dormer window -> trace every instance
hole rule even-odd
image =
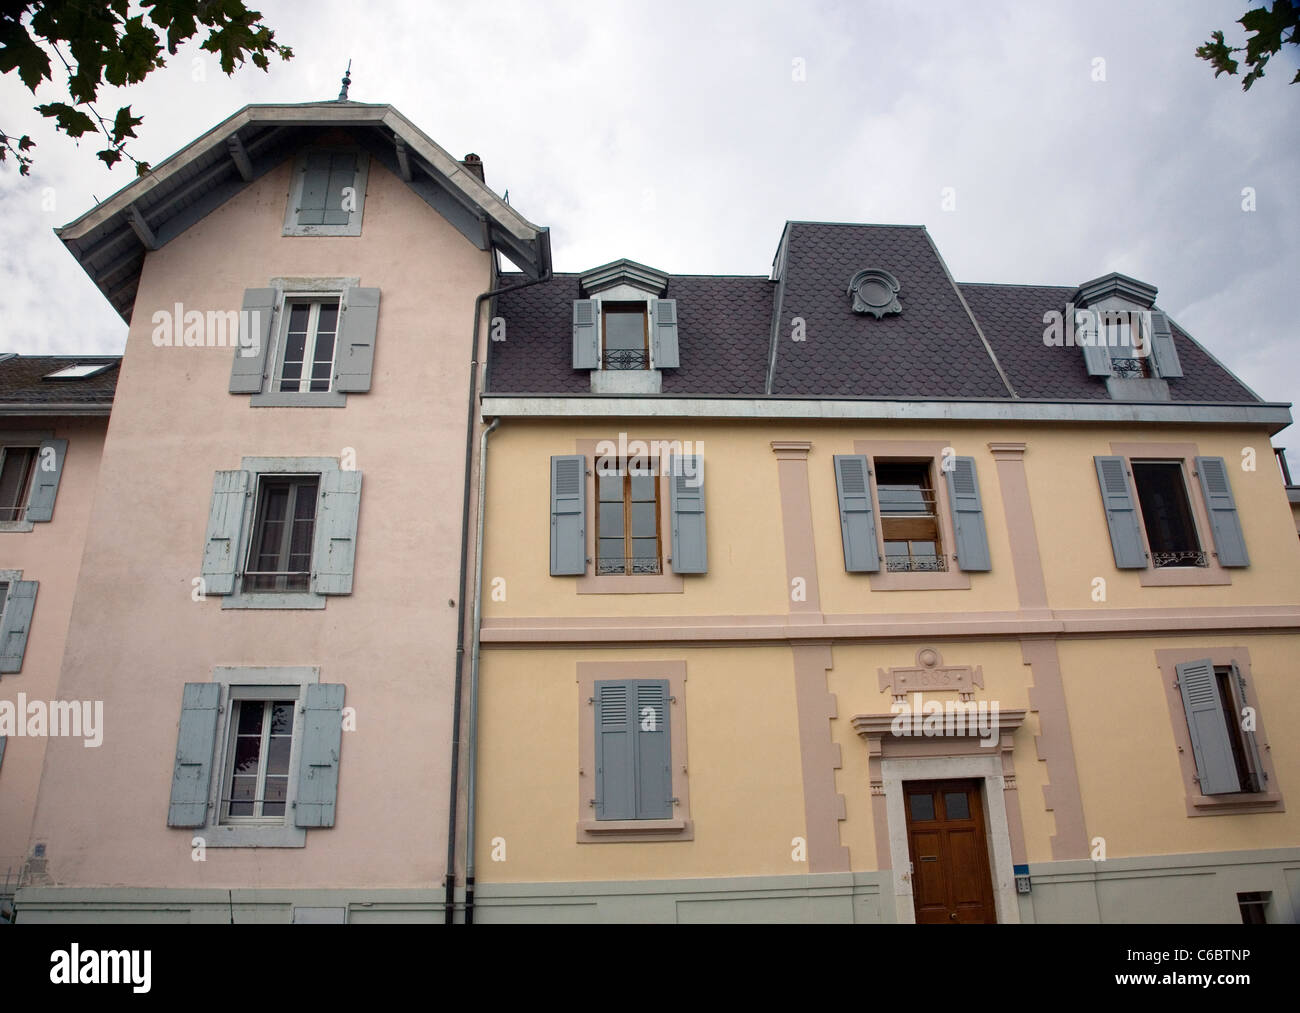
[[[1066,308],[1076,336],[1074,343],[1082,347],[1087,372],[1091,376],[1105,378],[1110,397],[1125,400],[1169,400],[1168,379],[1184,376],[1168,317],[1154,308],[1157,288],[1115,272],[1083,284]]]
[[[592,391],[599,393],[658,393],[661,388],[661,370],[678,368],[678,320],[676,299],[664,298],[668,283],[668,275],[629,261],[621,261],[587,272],[579,278],[580,290],[586,297],[573,301],[572,365],[575,370],[591,370]]]

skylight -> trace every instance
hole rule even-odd
[[[78,362],[61,368],[45,376],[44,379],[77,379],[89,377],[101,373],[111,367],[114,363],[88,363]]]

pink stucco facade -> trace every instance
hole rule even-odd
[[[371,160],[360,237],[284,237],[282,231],[293,163],[291,157],[145,259],[122,368],[58,688],[60,697],[105,701],[105,734],[100,749],[55,739],[49,743],[30,843],[46,844],[45,886],[192,888],[438,888],[444,875],[456,632],[470,325],[476,295],[492,286],[492,255],[477,248],[376,160]],[[183,684],[209,680],[215,666],[319,666],[321,683],[343,683],[356,726],[342,734],[336,825],[308,831],[303,848],[220,848],[194,861],[191,830],[166,825]],[[350,447],[363,478],[352,594],[331,596],[321,610],[223,609],[220,597],[192,600],[192,583],[200,572],[215,471],[239,468],[244,457],[342,457]],[[265,287],[276,277],[353,277],[382,292],[371,391],[348,396],[345,407],[252,407],[248,396],[229,393],[231,349],[155,346],[151,318],[157,309],[238,310],[246,288]]]
[[[71,418],[0,418],[0,432],[48,434],[68,441],[52,521],[33,525],[30,530],[0,530],[0,569],[22,571],[22,579],[37,581],[39,586],[21,671],[0,675],[0,700],[16,705],[20,699],[45,703],[56,699],[65,643],[94,496],[107,420],[101,417]],[[49,740],[46,736],[11,735],[7,736],[0,782],[0,881],[12,892],[26,860],[41,771]],[[96,751],[77,745],[89,758]]]

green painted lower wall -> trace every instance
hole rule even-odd
[[[652,922],[657,923],[886,923],[896,921],[891,871],[788,876],[562,883],[480,884],[475,888],[476,923]],[[1020,921],[1043,923],[1240,923],[1237,893],[1269,892],[1269,922],[1300,923],[1300,848],[1198,854],[1030,864],[1031,892],[1018,895]],[[30,887],[17,891],[18,923],[287,923],[308,920],[360,923],[442,923],[442,890],[202,890]]]

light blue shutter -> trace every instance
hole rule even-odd
[[[1154,361],[1156,375],[1163,378],[1182,378],[1183,373],[1168,318],[1163,312],[1154,311],[1150,314],[1151,330],[1149,337],[1151,342],[1150,353]]]
[[[845,568],[847,572],[879,572],[880,561],[872,503],[868,482],[869,469],[866,455],[834,455],[834,463],[840,514]]]
[[[1244,540],[1244,535],[1228,478],[1228,470],[1224,457],[1195,457],[1195,464],[1204,496],[1219,564],[1224,567],[1245,567],[1250,564]]]
[[[39,581],[19,580],[12,583],[4,612],[3,621],[0,625],[0,673],[13,673],[21,671],[30,629]]]
[[[677,368],[679,364],[677,309],[676,299],[657,299],[651,301],[652,323],[652,355],[654,368]]]
[[[297,219],[299,225],[325,225],[325,215],[330,188],[332,161],[330,153],[322,151],[314,151],[307,154],[303,170],[304,175],[299,202]]]
[[[208,594],[221,595],[233,593],[239,568],[242,529],[250,480],[249,473],[242,470],[220,471],[215,474],[201,573],[205,583],[204,591]]]
[[[311,582],[311,591],[318,594],[343,595],[352,593],[362,475],[360,471],[329,470],[322,473],[315,522]]]
[[[599,355],[597,321],[598,301],[591,299],[574,300],[573,308],[572,369],[595,369],[599,367]]]
[[[1091,314],[1093,331],[1092,338],[1093,343],[1082,346],[1086,367],[1090,376],[1110,377],[1112,373],[1110,348],[1106,341],[1106,336],[1100,313],[1096,311],[1078,311]]]
[[[632,819],[636,817],[636,768],[635,763],[634,682],[625,680],[595,683],[596,819]]]
[[[1226,722],[1232,718],[1225,714],[1217,687],[1213,665],[1209,658],[1176,665],[1177,676],[1186,714],[1201,792],[1205,795],[1239,792],[1240,786]]]
[[[1241,733],[1244,743],[1249,767],[1255,778],[1255,783],[1250,785],[1242,785],[1242,790],[1263,791],[1267,788],[1267,773],[1262,762],[1255,731],[1241,727]],[[1240,672],[1239,668],[1234,661],[1231,666],[1231,676],[1234,684],[1237,688],[1241,705],[1243,709],[1250,705],[1246,696],[1246,683]],[[1239,713],[1235,719],[1240,723],[1243,719],[1243,715]]]
[[[264,374],[278,292],[272,288],[250,288],[245,291],[239,322],[239,343],[235,349],[229,388],[230,393],[260,393],[263,388]]]
[[[669,686],[667,680],[637,680],[635,684],[636,710],[634,716],[636,747],[637,788],[636,819],[667,819],[673,815],[669,712]]]
[[[550,507],[550,575],[581,575],[586,573],[586,536],[585,531],[586,509],[586,458],[580,455],[551,456]]]
[[[670,458],[671,554],[672,571],[681,574],[707,574],[707,531],[702,463],[702,455],[675,455]]]
[[[958,566],[963,571],[985,572],[992,569],[974,457],[955,457],[952,471],[945,473],[948,489],[952,520],[954,525]]]
[[[39,448],[26,510],[26,520],[33,522],[51,522],[68,443],[66,439],[57,438],[42,441]]]
[[[1108,525],[1116,566],[1121,569],[1146,568],[1147,558],[1131,486],[1128,480],[1127,462],[1123,456],[1095,456],[1094,460]]]
[[[344,392],[368,392],[371,386],[380,296],[380,288],[349,288],[345,295],[346,304],[343,310],[336,353],[335,389]]]
[[[345,187],[354,187],[355,183],[357,157],[355,152],[334,152],[330,157],[330,169],[328,187],[322,225],[348,225],[351,213],[343,208],[344,196],[343,191]],[[359,207],[361,194],[353,194]]]
[[[200,827],[206,824],[221,691],[219,683],[186,683],[184,687],[174,771],[167,824],[178,827]]]
[[[302,735],[297,796],[294,821],[297,827],[332,827],[335,823],[342,724],[342,713],[345,691],[344,684],[313,684],[306,685],[302,717]]]

